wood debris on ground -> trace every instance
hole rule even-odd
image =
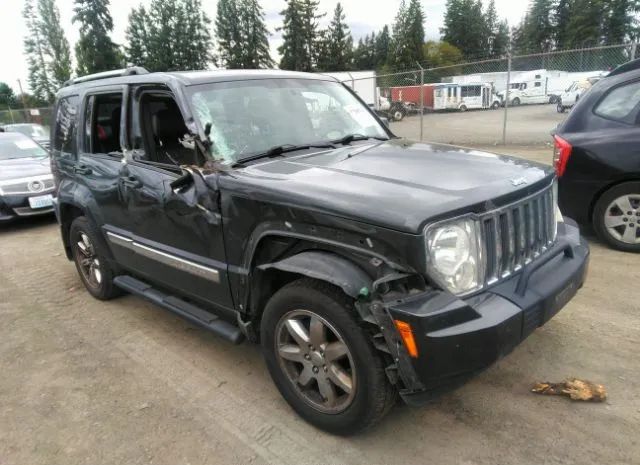
[[[589,381],[572,378],[559,383],[541,382],[534,385],[531,391],[543,395],[559,395],[568,397],[574,400],[582,401],[601,402],[605,401],[607,397],[606,390],[603,385],[593,383]]]

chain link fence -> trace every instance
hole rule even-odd
[[[373,72],[360,72],[339,78],[356,91],[364,101],[389,120],[390,127],[396,135],[418,140],[482,147],[503,144],[529,145],[533,146],[547,144],[551,141],[550,132],[565,118],[566,113],[593,84],[615,67],[636,57],[636,44],[620,45],[505,57],[431,68],[419,68],[409,71],[380,75]]]
[[[0,110],[0,125],[30,123],[39,124],[48,128],[52,125],[53,107],[41,107],[39,108],[17,109],[9,108],[5,110]]]

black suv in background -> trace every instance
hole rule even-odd
[[[52,163],[56,184],[56,207],[64,248],[89,292],[98,299],[110,299],[124,290],[141,296],[235,343],[245,338],[261,344],[270,374],[285,399],[307,421],[333,433],[350,434],[377,422],[393,405],[397,392],[409,404],[420,404],[443,388],[460,383],[504,355],[559,311],[584,283],[589,252],[574,222],[560,217],[555,198],[555,175],[550,168],[513,158],[448,146],[414,143],[394,137],[377,116],[348,88],[328,76],[276,71],[236,71],[152,73],[137,68],[76,79],[59,91],[52,142]]]
[[[582,97],[563,123],[559,125],[554,135],[554,162],[559,180],[559,200],[561,211],[583,224],[591,224],[599,237],[615,249],[632,252],[640,252],[640,60],[635,60],[619,67],[597,83]]]

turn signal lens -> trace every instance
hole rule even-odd
[[[410,324],[399,320],[394,320],[395,325],[400,335],[404,345],[409,355],[413,358],[418,358],[418,351],[417,347]]]

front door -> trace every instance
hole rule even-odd
[[[131,228],[123,234],[136,256],[135,272],[154,284],[221,311],[226,310],[232,311],[233,305],[229,288],[222,231],[222,222],[215,191],[208,187],[196,167],[201,163],[194,148],[184,140],[187,133],[183,117],[172,95],[167,89],[138,87],[131,90],[129,121],[131,147],[120,174],[121,188],[127,211],[131,219]],[[179,167],[191,166],[188,170]]]

